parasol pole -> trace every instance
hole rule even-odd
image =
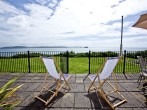
[[[120,50],[120,56],[122,56],[122,50],[123,46],[122,42],[123,34],[123,17],[122,15],[121,27],[121,37]]]

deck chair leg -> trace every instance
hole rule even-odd
[[[113,105],[107,98],[107,94],[104,94],[106,93],[102,90],[100,91],[99,91],[102,97],[113,110],[116,108],[114,107],[116,107],[126,102],[128,101],[118,92],[118,93],[124,100],[121,101]]]
[[[91,84],[88,89],[88,91],[89,93],[93,85],[93,89],[97,89],[97,85],[95,83],[96,77],[92,82],[91,79],[89,78],[91,82]],[[97,74],[97,76],[98,76],[98,75]],[[99,82],[99,84],[100,84],[100,83]]]
[[[47,79],[47,76],[45,76],[45,80],[43,84],[43,87],[38,94],[34,96],[34,98],[38,97],[41,93],[42,95],[42,92],[45,90],[43,89],[47,90],[47,86],[49,86],[49,84],[45,84]],[[53,79],[51,82],[51,85],[54,81]]]
[[[65,81],[66,86],[68,86],[69,90],[71,89],[68,83],[67,84],[68,79],[66,80]]]
[[[108,94],[106,94],[106,96],[112,94],[110,93],[115,93],[119,96],[118,97],[120,96],[121,97],[121,101],[113,105],[107,100],[108,103],[111,107],[113,109],[118,106],[128,101],[124,98],[123,94],[122,96],[118,90],[118,86],[116,89],[110,82],[107,81],[107,82],[110,86],[111,88],[112,86],[113,91],[112,91]]]
[[[113,110],[114,108],[110,102],[109,100],[108,102],[108,100],[105,93],[101,88],[99,91],[101,95],[101,96],[107,103]]]
[[[45,105],[47,105],[56,95],[57,97],[58,91],[57,91],[51,96],[53,97],[51,97],[46,101]]]
[[[93,85],[93,89],[96,89],[96,86],[94,82],[92,83],[91,84],[88,89],[88,91],[89,93]]]

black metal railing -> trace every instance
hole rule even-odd
[[[53,51],[29,51],[25,52],[0,52],[0,72],[13,72],[32,73],[46,72],[46,70],[39,56],[44,56],[55,57],[55,59],[57,63],[60,67],[63,72],[66,73],[86,73],[90,74],[92,73],[96,73],[100,67],[104,62],[106,57],[114,57],[119,55],[119,53],[118,51],[112,52],[113,51],[101,52],[95,52],[91,51],[84,53],[76,53],[72,51],[71,52],[65,51],[57,51],[59,52]],[[136,73],[140,72],[140,67],[137,58],[137,56],[144,55],[142,56],[147,56],[147,51],[124,51],[122,56],[114,71],[116,73],[120,73],[118,74],[124,73],[122,74],[129,73]],[[83,71],[82,68],[86,70]]]
[[[94,73],[98,72],[98,71],[105,61],[105,58],[108,57],[114,57],[119,56],[119,52],[115,51],[117,52],[109,52],[111,51],[107,52],[93,52],[89,51],[89,64],[90,64],[89,68],[89,72],[87,73]],[[123,66],[121,65],[120,64],[122,64],[122,60],[120,61],[121,63],[120,62],[119,66],[115,68],[115,72],[120,73],[122,73],[122,70]]]
[[[84,62],[85,63],[87,64],[84,72],[82,73],[87,73],[89,74],[98,72],[98,71],[100,67],[104,62],[106,57],[114,57],[119,56],[119,52],[117,51],[110,51],[98,52],[94,52],[90,51],[86,53],[79,53],[69,52],[69,60],[70,58],[69,66],[69,70],[72,74],[73,73],[71,68],[75,66],[78,67],[73,70],[77,71],[74,73],[80,73],[80,72],[76,70],[80,70],[81,65],[78,64],[78,62],[83,62],[83,66],[84,64],[85,66]],[[124,50],[126,51],[122,52],[122,56],[115,69],[114,72],[119,74],[132,73],[139,73],[140,71],[139,62],[138,64],[137,56],[142,55],[146,56],[147,55],[147,51],[128,51]],[[72,65],[73,61],[75,64],[75,60],[72,59],[78,59],[77,62],[77,64]],[[85,59],[85,61],[83,60],[81,59]]]
[[[0,72],[20,72],[25,73],[46,72],[46,70],[44,66],[42,60],[41,62],[40,56],[44,56],[55,57],[56,62],[60,67],[62,71],[66,73],[68,72],[67,69],[67,59],[66,54],[68,53],[64,52],[56,52],[40,51],[42,52],[38,51],[28,51],[26,52],[0,52]]]

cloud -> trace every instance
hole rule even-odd
[[[19,10],[12,5],[11,5],[7,2],[1,0],[0,3],[0,12],[1,14],[5,14],[5,12],[8,16],[13,15],[17,15],[21,13],[24,13],[20,10]]]
[[[43,19],[48,19],[50,16],[53,10],[52,10],[49,8],[41,5],[35,4],[28,4],[24,6],[29,12],[29,14],[31,17]]]
[[[124,20],[123,27],[124,25],[123,41],[127,45],[132,46],[136,44],[141,47],[141,43],[136,43],[137,42],[141,42],[143,38],[146,39],[144,35],[147,35],[147,31],[142,29],[132,28],[132,26],[138,18],[140,14],[147,11],[147,6],[146,8],[147,1],[143,0],[100,0],[102,1],[94,0],[30,0],[33,2],[26,2],[18,6],[24,8],[19,8],[12,1],[11,5],[8,1],[0,1],[0,24],[1,22],[0,30],[0,34],[2,41],[4,42],[0,41],[1,45],[31,45],[35,46],[40,45],[51,45],[49,46],[57,45],[72,46],[76,45],[81,46],[104,46],[109,45],[118,47],[120,43],[121,27],[121,16],[124,15]],[[136,39],[142,39],[140,40],[135,40],[129,39],[133,37]],[[136,37],[141,35],[143,37]],[[13,43],[9,42],[13,40]],[[134,43],[128,43],[133,41]],[[142,43],[143,47],[145,43]]]
[[[116,15],[121,15],[119,16],[124,15],[126,17],[130,15],[134,15],[142,12],[147,10],[146,3],[147,5],[147,1],[145,0],[126,0],[120,4],[115,8],[116,12],[115,16]]]

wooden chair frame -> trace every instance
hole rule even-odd
[[[71,76],[72,75],[68,75],[68,76],[67,80],[57,64],[56,63],[54,59],[55,58],[49,57],[42,57],[41,55],[41,58],[44,64],[45,64],[43,60],[43,58],[47,58],[52,59],[54,63],[56,68],[59,72],[59,78],[56,78],[51,75],[49,75],[53,77],[53,78],[50,83],[47,83],[49,74],[51,74],[49,72],[46,74],[42,89],[41,90],[35,97],[36,98],[45,103],[46,106],[54,97],[58,95],[58,91],[59,92],[61,88],[63,88],[64,85],[67,85],[65,86],[69,88],[65,88],[69,90],[70,90],[70,87],[67,81],[68,81]],[[38,95],[41,95],[44,91],[48,91],[52,93],[52,95],[46,100],[45,100]],[[54,84],[57,84],[55,85],[54,86],[53,88],[52,85]],[[56,91],[53,91],[54,89]],[[51,90],[52,88],[53,90]]]
[[[95,76],[94,80],[91,80],[89,76],[88,76],[91,82],[91,84],[88,89],[88,93],[89,92],[94,89],[95,89],[97,93],[98,91],[102,97],[108,104],[112,109],[116,109],[114,108],[116,107],[126,102],[127,102],[127,101],[123,95],[121,95],[119,91],[117,82],[116,77],[114,74],[114,72],[111,73],[111,75],[114,79],[115,87],[108,81],[108,78],[104,79],[105,80],[100,80],[100,75],[99,77],[100,74],[106,63],[107,59],[106,59],[104,63],[100,68],[98,72]],[[109,96],[113,93],[115,93],[122,98],[121,101],[117,102],[119,103],[114,104],[109,101],[108,96]],[[105,93],[105,90],[104,92],[103,87],[104,83],[108,83],[108,84],[113,90],[111,92],[107,93]],[[97,87],[96,80],[98,77],[98,85]]]

